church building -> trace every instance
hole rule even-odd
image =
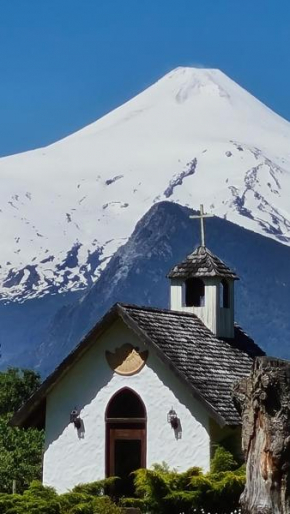
[[[221,443],[230,449],[240,451],[240,418],[232,399],[232,388],[235,382],[249,374],[255,357],[264,353],[234,322],[234,286],[238,276],[206,248],[202,237],[202,244],[169,272],[170,288],[170,309],[163,309],[116,303],[44,382],[39,389],[14,416],[13,424],[22,427],[45,427],[45,441],[43,471],[43,482],[61,492],[67,491],[77,484],[91,482],[109,476],[122,477],[124,494],[131,495],[130,472],[141,467],[150,467],[155,463],[165,462],[179,471],[198,466],[208,472],[215,447]]]

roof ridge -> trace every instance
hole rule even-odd
[[[202,326],[203,330],[207,331],[210,337],[217,342],[222,341],[232,346],[236,339],[236,337],[229,338],[215,335],[204,323],[196,314],[188,312],[161,308],[148,306],[143,306],[118,302],[112,307],[118,306],[122,309],[132,309],[140,311],[147,312],[158,313],[168,315],[173,314],[171,315],[193,319],[201,326]],[[247,339],[251,341],[251,343],[255,348],[259,354],[266,354],[265,353],[254,340],[238,323],[234,321],[234,326],[237,331],[243,336]],[[243,349],[239,349],[243,352],[246,351]]]
[[[227,341],[227,338],[214,336],[214,334],[203,322],[195,313],[175,310],[168,308],[162,308],[143,305],[132,304],[124,302],[116,302],[112,307],[120,306],[121,308],[125,308],[153,312],[167,314],[173,314],[179,316],[186,317],[197,320],[210,332],[212,336],[219,340],[220,339]],[[248,334],[238,323],[234,321],[234,326],[242,333],[250,339],[253,340]]]
[[[133,308],[139,310],[144,310],[154,312],[158,312],[166,314],[172,314],[187,317],[196,319],[202,323],[203,323],[201,320],[195,313],[175,310],[168,308],[162,308],[143,305],[130,304],[121,302],[118,302],[114,305],[118,305],[122,307],[129,308]]]
[[[221,264],[225,264],[220,259],[209,250],[206,248],[205,247],[206,252],[206,256],[209,260],[210,259],[212,265],[216,272],[217,274],[218,272],[218,265]]]

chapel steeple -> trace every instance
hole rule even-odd
[[[206,248],[205,243],[204,218],[210,216],[203,213],[203,205],[200,208],[200,216],[191,216],[191,218],[201,218],[201,245],[183,261],[172,268],[168,275],[171,282],[170,291],[170,309],[175,310],[195,313],[217,337],[234,338],[234,281],[238,279],[237,275],[221,261],[218,257],[214,255]]]

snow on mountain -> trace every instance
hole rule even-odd
[[[48,147],[0,159],[1,192],[0,221],[1,240],[0,296],[4,301],[25,299],[46,294],[85,288],[97,278],[119,246],[127,240],[136,223],[152,204],[165,199],[195,208],[202,202],[208,211],[242,226],[290,245],[290,123],[280,117],[218,70],[177,68],[127,103],[80,131]]]

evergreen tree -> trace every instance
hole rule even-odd
[[[9,422],[15,411],[33,394],[40,384],[40,376],[32,370],[23,370],[16,368],[11,368],[6,371],[0,373],[0,456],[0,492],[12,492],[12,480],[16,480],[17,492],[21,492],[28,487],[32,480],[41,479],[42,462],[43,432],[36,429],[31,429],[25,430],[10,426]]]

